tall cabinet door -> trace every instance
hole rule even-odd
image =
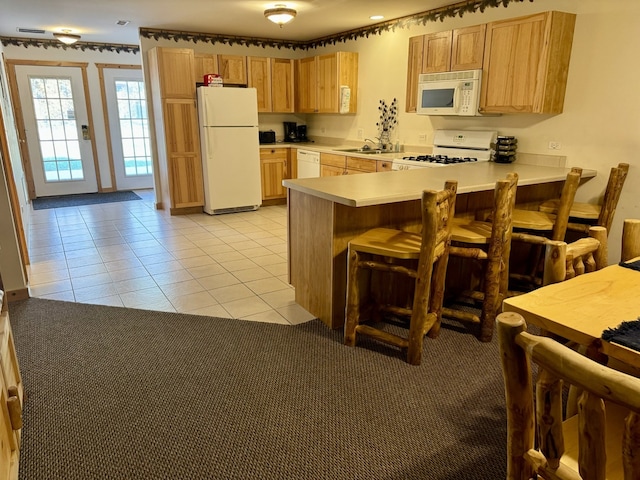
[[[310,57],[296,60],[296,83],[297,87],[296,94],[296,112],[303,113],[314,113],[318,111],[317,96],[317,57]]]
[[[247,66],[248,86],[256,88],[257,96],[258,112],[272,112],[272,99],[271,90],[272,86],[271,79],[271,63],[269,58],[265,57],[247,57]]]
[[[417,108],[417,87],[420,73],[422,72],[422,66],[423,44],[424,40],[423,36],[418,36],[409,38],[408,68],[407,73],[406,100],[406,112],[416,112]]]
[[[200,149],[197,120],[197,114],[194,100],[167,99],[164,103],[165,136],[167,155],[169,186],[173,207],[182,208],[202,205],[204,197],[202,167],[200,156]]]
[[[271,73],[272,111],[280,113],[293,113],[295,108],[294,99],[294,61],[291,59],[275,58],[271,58]]]
[[[158,91],[161,93],[162,98],[195,98],[195,90],[194,55],[192,49],[166,48],[159,47],[155,49],[157,54],[155,58],[157,62],[157,77],[153,77],[152,81],[159,81]]]
[[[336,54],[318,55],[318,107],[317,111],[320,113],[330,113],[338,111],[338,63]]]

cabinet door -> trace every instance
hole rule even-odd
[[[294,112],[294,61],[291,59],[275,58],[271,58],[271,87],[272,111],[279,113],[290,113]]]
[[[286,198],[287,193],[286,188],[282,186],[283,179],[289,178],[288,170],[288,154],[287,149],[270,149],[268,150],[262,149],[260,154],[262,175],[262,200],[269,200]]]
[[[296,112],[305,113],[313,113],[317,112],[317,57],[310,57],[296,60]]]
[[[375,172],[377,167],[376,160],[372,159],[363,158],[357,157],[351,157],[347,156],[346,159],[346,167],[349,172],[353,171],[359,173],[366,173]]]
[[[486,24],[453,30],[451,64],[451,71],[457,71],[475,69],[481,69],[483,65],[483,58],[485,42]]]
[[[381,171],[391,171],[392,169],[392,161],[390,160],[377,160],[377,166],[376,171],[380,172]]]
[[[481,107],[483,112],[510,113],[561,113],[562,110],[575,21],[575,15],[558,12],[547,12],[529,16],[489,23],[487,29],[484,62],[484,71],[481,100]]]
[[[407,73],[406,100],[406,112],[416,112],[417,108],[417,88],[419,76],[422,70],[422,61],[424,36],[418,36],[409,38],[408,66]]]
[[[429,73],[446,72],[450,71],[451,61],[452,31],[446,31],[424,35],[423,48],[422,73]]]
[[[271,68],[270,59],[266,57],[247,57],[247,64],[248,86],[256,88],[257,94],[258,112],[272,112],[271,79]]]
[[[246,56],[229,55],[218,55],[218,62],[219,72],[223,79],[223,83],[227,84],[242,85],[247,85],[247,71]]]
[[[165,135],[168,166],[167,170],[172,208],[180,208],[204,205],[204,192],[202,168],[200,153],[196,108],[194,100],[175,100],[171,99],[164,102]]]
[[[338,167],[330,165],[321,165],[321,171],[320,173],[321,177],[330,176],[337,176],[344,175],[346,172],[344,168],[345,167]]]
[[[152,56],[155,56],[155,60],[157,71],[157,78],[159,82],[159,90],[163,98],[195,98],[194,53],[192,49],[166,48],[156,47],[150,51],[150,60],[154,63]]]
[[[321,55],[317,57],[318,59],[318,106],[317,111],[320,113],[338,113],[338,63],[337,54],[333,54]]]
[[[218,69],[217,58],[215,54],[194,53],[194,60],[195,82],[203,82],[205,74],[218,73]]]

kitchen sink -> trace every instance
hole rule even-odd
[[[349,153],[368,154],[378,154],[389,153],[385,151],[377,149],[369,149],[353,148],[351,149],[339,149],[335,151],[337,151]]]

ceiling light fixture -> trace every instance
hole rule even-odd
[[[60,41],[68,45],[76,43],[81,37],[80,35],[72,34],[70,30],[64,30],[61,32],[53,32],[53,36]]]
[[[282,28],[283,25],[289,22],[297,15],[297,11],[291,8],[286,7],[286,5],[282,4],[276,4],[274,8],[270,8],[264,11],[264,16],[271,21],[277,24]]]
[[[384,19],[384,16],[380,15],[373,15],[369,17],[372,20],[379,20]]]

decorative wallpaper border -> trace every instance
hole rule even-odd
[[[521,3],[527,0],[466,0],[451,5],[408,16],[395,19],[309,41],[300,41],[245,37],[240,36],[143,28],[138,29],[140,36],[149,39],[166,39],[176,41],[180,40],[195,43],[201,42],[215,44],[238,45],[307,50],[320,47],[381,34],[387,31],[392,31],[398,28],[407,28],[412,25],[424,25],[429,22],[443,21],[447,18],[462,17],[465,13],[483,12],[488,8],[506,7],[511,3],[516,2]],[[80,42],[70,45],[64,44],[56,40],[8,37],[0,37],[0,42],[5,46],[9,45],[29,47],[69,49],[100,51],[106,51],[118,53],[139,53],[140,47],[136,45]]]
[[[66,50],[97,51],[101,52],[105,51],[119,53],[139,53],[140,47],[136,45],[100,43],[84,42],[80,41],[72,45],[68,45],[54,39],[39,39],[29,38],[7,37],[0,37],[0,41],[3,46],[13,45],[12,46],[34,47],[47,49],[54,48]]]

